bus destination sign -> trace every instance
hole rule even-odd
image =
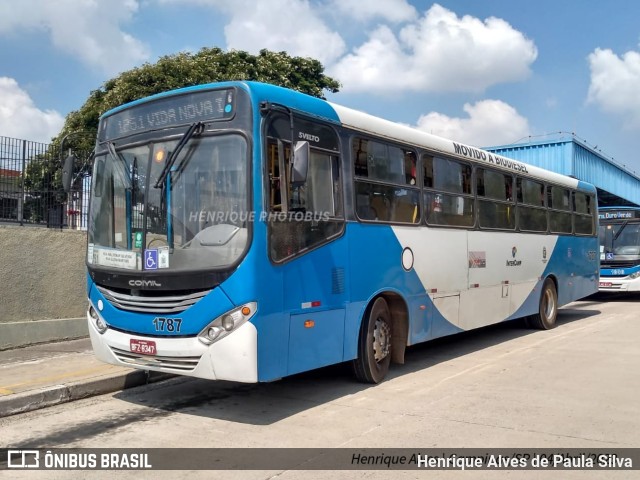
[[[616,220],[614,219],[626,220],[640,218],[640,211],[636,210],[601,210],[598,215],[600,220]]]
[[[223,90],[210,90],[172,96],[145,103],[128,108],[103,119],[100,129],[100,140],[102,141],[141,132],[201,121],[227,119],[234,115],[234,90],[230,89]]]

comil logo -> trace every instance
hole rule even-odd
[[[160,287],[163,285],[155,280],[131,280],[128,282],[130,286],[135,287]]]
[[[40,464],[39,458],[40,454],[38,450],[8,450],[7,465],[8,468],[20,469],[39,468]]]

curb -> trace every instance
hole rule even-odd
[[[36,410],[72,401],[109,393],[156,382],[174,377],[175,375],[158,372],[136,370],[131,372],[111,374],[79,381],[72,382],[0,397],[0,418]]]

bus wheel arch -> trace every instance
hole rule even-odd
[[[398,294],[391,292],[385,292],[374,297],[368,305],[362,318],[358,340],[358,354],[352,363],[354,374],[358,380],[367,383],[379,383],[386,377],[391,362],[396,363],[404,363],[404,357],[408,328],[408,310],[404,301]]]
[[[548,330],[555,327],[558,313],[558,286],[557,279],[553,276],[548,276],[543,282],[539,302],[538,312],[527,319],[529,326],[543,330]]]

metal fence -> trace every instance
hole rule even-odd
[[[90,177],[84,173],[76,176],[71,193],[67,193],[62,190],[61,177],[61,155],[57,145],[47,144],[0,136],[0,222],[18,223],[22,225],[37,225],[58,228],[86,229],[90,186]],[[79,158],[87,158],[88,154],[75,152]]]

